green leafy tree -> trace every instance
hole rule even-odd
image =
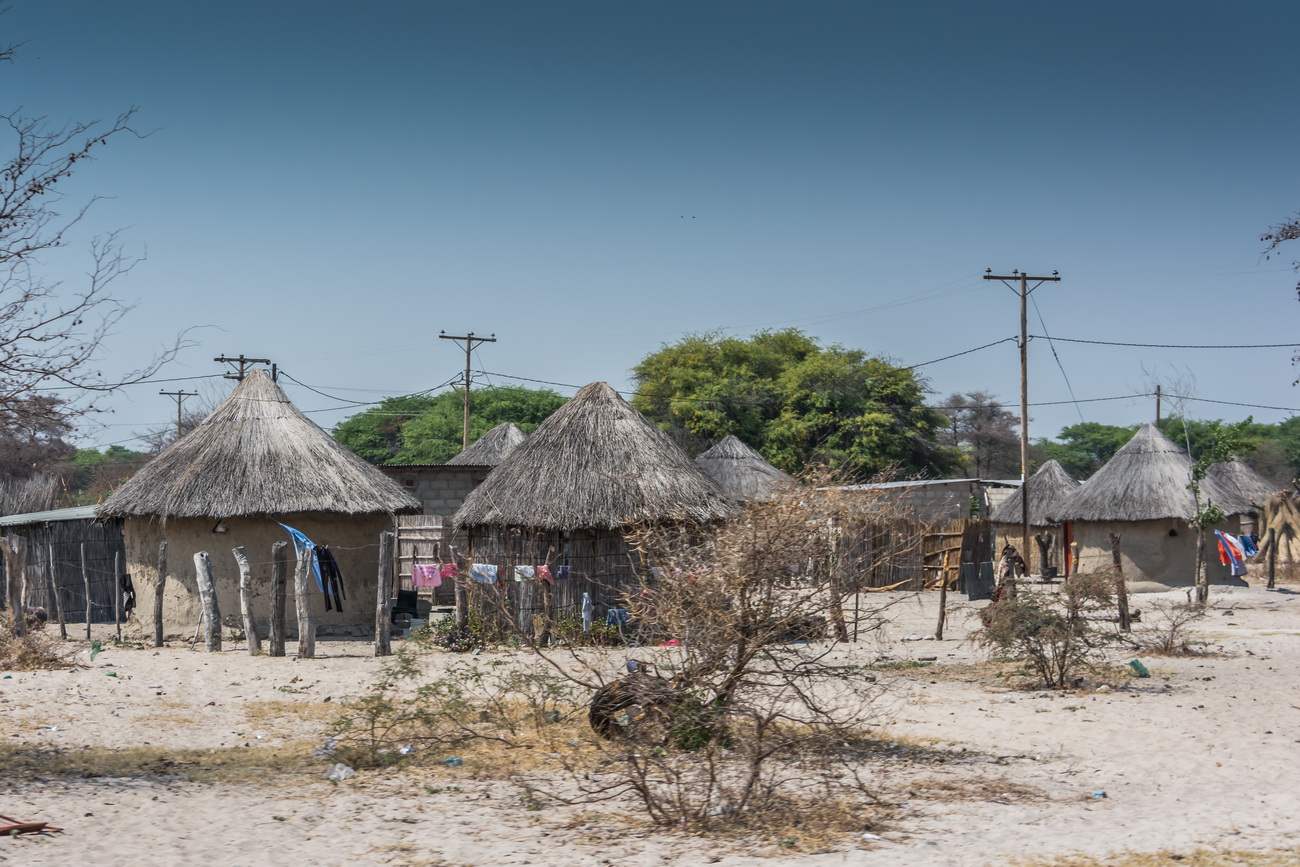
[[[1137,430],[1137,426],[1122,427],[1091,422],[1084,422],[1063,428],[1056,441],[1041,440],[1036,443],[1036,449],[1044,458],[1057,460],[1065,471],[1077,479],[1087,479],[1129,441]]]
[[[691,335],[651,353],[632,370],[639,389],[632,405],[657,423],[691,454],[732,433],[757,449],[776,466],[797,473],[812,463],[826,463],[865,477],[885,467],[897,467],[903,472],[942,475],[955,466],[955,454],[937,441],[937,432],[946,420],[938,411],[924,405],[924,383],[912,372],[858,350],[835,345],[824,346],[798,329],[759,332],[748,339],[725,337],[717,332]]]
[[[355,453],[374,464],[442,464],[462,451],[463,404],[460,392],[448,391],[436,396],[397,397],[384,400],[378,406],[348,418],[334,428],[334,437]],[[470,440],[471,444],[494,426],[511,421],[527,434],[565,402],[565,398],[550,389],[535,389],[518,386],[488,386],[474,389],[471,396]]]

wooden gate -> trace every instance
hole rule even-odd
[[[394,574],[395,580],[395,589],[413,590],[412,567],[416,564],[429,564],[455,561],[451,549],[451,530],[444,515],[397,515]],[[454,605],[454,581],[444,581],[440,587],[434,590],[421,590],[421,594],[430,599],[435,606]]]

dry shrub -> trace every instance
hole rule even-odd
[[[1205,606],[1195,603],[1160,600],[1154,600],[1145,604],[1148,612],[1155,612],[1154,617],[1149,614],[1144,618],[1141,630],[1136,635],[1140,647],[1148,653],[1174,656],[1179,655],[1194,655],[1198,652],[1188,643],[1188,626],[1205,616]]]
[[[629,538],[644,571],[625,603],[641,632],[671,645],[645,650],[630,674],[601,689],[592,708],[593,727],[607,736],[602,786],[589,795],[633,795],[657,825],[711,830],[771,824],[761,817],[786,812],[793,798],[856,804],[859,812],[871,809],[874,800],[859,775],[862,757],[851,745],[876,717],[881,687],[859,669],[833,660],[834,642],[880,626],[884,607],[849,607],[872,560],[869,541],[897,518],[898,503],[881,490],[845,491],[830,474],[818,473],[803,479],[804,485],[778,490],[771,501],[747,504],[739,518],[709,526],[660,526],[637,529]],[[603,682],[612,672],[592,671]],[[615,701],[620,691],[631,700]]]
[[[8,616],[0,620],[0,669],[15,671],[42,670],[67,668],[71,666],[71,658],[76,650],[75,646],[66,646],[42,630],[29,630],[24,636],[14,636]]]
[[[548,727],[575,720],[583,714],[585,691],[547,667],[522,668],[499,659],[475,659],[453,662],[436,676],[426,677],[424,670],[428,655],[445,652],[428,636],[409,641],[386,663],[379,679],[362,696],[344,701],[331,731],[335,757],[355,767],[379,767],[422,758],[433,752],[457,751],[479,741],[510,749],[533,746],[537,734]]]
[[[982,627],[976,635],[980,643],[1028,664],[1046,688],[1065,688],[1071,685],[1081,669],[1093,662],[1099,649],[1115,640],[1116,632],[1101,625],[1111,609],[1112,578],[1105,573],[1076,573],[1062,582],[1061,595],[1028,590],[1005,596],[990,604],[981,614]]]

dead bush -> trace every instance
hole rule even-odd
[[[42,630],[28,630],[23,636],[14,636],[7,612],[0,620],[0,668],[19,671],[67,668],[71,666],[71,657],[75,650],[74,646],[66,645]]]

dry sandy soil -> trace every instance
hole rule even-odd
[[[1189,657],[1143,657],[1152,677],[1113,679],[1117,688],[1051,692],[1009,688],[999,679],[972,675],[988,657],[967,638],[975,623],[973,606],[952,612],[945,641],[933,641],[936,596],[899,597],[884,635],[842,652],[866,663],[935,659],[935,665],[878,672],[891,688],[888,737],[947,750],[954,759],[934,768],[910,768],[905,754],[884,764],[879,777],[895,808],[874,839],[855,834],[814,852],[747,840],[712,840],[654,830],[636,821],[561,807],[525,810],[515,787],[500,779],[476,779],[473,768],[364,771],[339,784],[324,780],[325,760],[309,758],[340,700],[360,692],[381,666],[366,643],[321,641],[315,661],[250,657],[236,646],[216,655],[181,647],[135,649],[108,645],[93,662],[81,644],[72,670],[1,673],[0,707],[0,814],[60,826],[62,833],[0,840],[0,860],[15,864],[250,865],[312,864],[581,865],[749,864],[758,856],[775,865],[1007,864],[1079,853],[1109,864],[1122,852],[1268,851],[1292,864],[1287,853],[1300,847],[1300,652],[1300,592],[1251,589],[1214,589],[1211,612],[1189,628],[1209,652]],[[124,749],[144,756],[191,749],[124,776],[97,772],[85,756],[109,757]],[[229,756],[265,756],[265,769],[238,774],[206,773]],[[57,749],[71,764],[23,761],[41,747]]]

